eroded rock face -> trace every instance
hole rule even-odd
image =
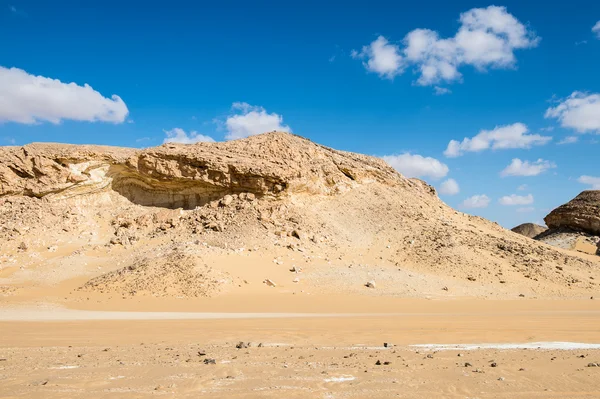
[[[112,189],[138,205],[191,209],[235,193],[250,193],[257,196],[278,196],[290,193],[307,193],[329,195],[347,190],[358,184],[375,181],[390,185],[413,185],[421,183],[402,178],[396,171],[377,158],[329,149],[292,134],[275,132],[239,140],[221,143],[199,143],[194,145],[168,144],[144,150],[112,147],[50,144],[32,144],[21,147],[0,147],[0,195],[20,195],[57,200]]]
[[[571,229],[575,231],[579,231],[594,235],[600,235],[600,190],[589,190],[581,193],[571,201],[553,210],[544,220],[550,229],[567,228]]]

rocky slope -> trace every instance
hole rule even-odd
[[[254,293],[258,284],[279,293],[351,293],[361,295],[427,296],[484,296],[515,297],[520,293],[537,296],[589,296],[597,290],[598,264],[570,252],[557,250],[504,229],[494,223],[453,210],[437,198],[434,188],[417,179],[406,179],[380,159],[326,148],[289,133],[271,133],[225,143],[169,144],[144,150],[107,147],[42,144],[0,148],[0,289],[10,296],[26,295],[30,287],[76,284],[82,288],[64,294],[68,301],[89,300],[90,292],[98,294],[97,302],[112,296],[161,296],[188,297]],[[266,287],[261,282],[276,277],[277,287]],[[377,288],[365,288],[365,283],[373,279]]]

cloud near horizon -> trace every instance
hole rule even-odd
[[[398,155],[386,155],[381,158],[403,175],[409,178],[422,178],[427,177],[438,180],[444,177],[448,174],[449,170],[448,166],[436,159],[431,157],[426,157],[416,154],[405,153]]]
[[[119,96],[113,95],[109,98],[104,97],[87,84],[81,86],[74,83],[64,83],[59,80],[45,77],[32,75],[21,69],[15,68],[7,68],[0,66],[0,122],[11,122],[25,124],[35,124],[43,122],[58,124],[65,120],[97,122],[123,123],[129,113],[127,106]]]
[[[529,194],[525,196],[521,196],[514,194],[509,195],[511,196],[504,196],[499,199],[500,204],[505,206],[528,205],[532,204],[534,202],[534,198],[532,194]]]
[[[208,136],[200,134],[195,131],[191,131],[188,135],[184,130],[180,128],[174,128],[170,130],[163,130],[166,136],[162,143],[173,143],[190,144],[194,144],[200,142],[215,142],[215,140]]]
[[[491,200],[490,199],[487,195],[483,194],[480,195],[475,195],[468,198],[464,200],[461,204],[462,207],[467,208],[487,208]]]
[[[590,185],[592,189],[596,190],[600,190],[600,177],[598,177],[583,175],[584,176],[580,176],[577,180],[578,182],[583,184]]]
[[[268,113],[262,106],[253,106],[244,102],[236,102],[231,105],[233,113],[225,120],[224,125],[227,131],[225,138],[228,140],[233,140],[247,137],[267,132],[277,131],[292,132],[292,129],[287,125],[283,125],[283,117],[276,113]]]
[[[528,126],[522,123],[515,123],[511,125],[497,126],[491,130],[482,130],[475,136],[471,138],[465,138],[461,141],[453,140],[450,141],[444,153],[445,157],[454,158],[464,155],[467,152],[478,152],[490,149],[496,150],[503,149],[527,149],[536,146],[544,145],[553,139],[549,136],[542,136],[538,134],[528,134]]]
[[[469,65],[481,71],[491,68],[502,69],[512,68],[516,63],[515,50],[536,47],[541,39],[507,11],[506,7],[490,6],[486,8],[474,8],[459,15],[460,27],[453,37],[441,38],[438,32],[428,29],[416,29],[408,33],[402,41],[402,46],[392,43],[384,36],[380,36],[367,46],[363,46],[360,52],[355,50],[352,53],[353,58],[362,59],[364,67],[371,72],[377,73],[380,77],[390,79],[403,73],[407,67],[413,66],[420,75],[416,83],[422,86],[427,86],[458,81],[463,78],[459,70],[462,66]]]
[[[450,196],[458,194],[460,192],[460,188],[456,180],[450,178],[441,183],[441,184],[439,188],[439,192],[444,195],[448,195]]]

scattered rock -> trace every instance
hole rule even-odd
[[[216,364],[216,360],[214,359],[207,358],[205,359],[204,359],[203,363],[206,364],[214,364],[212,365]]]
[[[597,363],[591,362],[593,363],[588,363],[587,367],[599,367],[599,364]]]
[[[376,287],[376,285],[374,281],[370,281],[366,283],[365,286],[369,288],[375,289]]]
[[[467,361],[464,365],[464,367],[472,367],[472,364],[468,362]]]
[[[496,362],[492,362],[490,365],[490,367],[494,367],[493,368],[497,367],[497,363]]]
[[[241,341],[236,345],[237,350],[238,349],[244,349],[249,348],[251,344],[250,342],[246,343],[245,343]]]
[[[268,279],[266,279],[262,282],[268,286],[272,287],[276,287],[276,282],[275,284],[272,280]]]

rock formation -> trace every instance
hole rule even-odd
[[[514,232],[520,234],[529,238],[534,238],[547,230],[547,228],[533,223],[524,223],[511,229]]]
[[[572,200],[565,204],[560,206],[547,215],[544,220],[550,229],[568,228],[574,231],[579,231],[595,235],[600,235],[600,190],[588,190],[581,193]]]
[[[111,147],[50,144],[32,144],[21,147],[0,147],[0,269],[7,278],[0,278],[0,292],[18,291],[30,284],[55,284],[69,279],[86,277],[89,282],[70,295],[101,295],[182,297],[222,295],[230,290],[242,290],[252,275],[247,268],[260,267],[270,274],[258,273],[255,287],[267,279],[278,282],[270,291],[285,290],[287,284],[316,292],[356,292],[362,295],[426,296],[432,293],[516,297],[515,291],[558,296],[576,292],[586,295],[598,286],[591,277],[599,270],[595,263],[506,231],[495,223],[456,211],[440,201],[433,188],[421,180],[405,178],[379,158],[334,150],[295,135],[275,132],[223,143],[169,144],[143,150]],[[247,265],[244,256],[225,269],[224,264],[243,255],[257,257],[253,266]],[[288,271],[302,269],[302,281],[294,283]],[[365,281],[377,281],[377,290],[365,290]]]

